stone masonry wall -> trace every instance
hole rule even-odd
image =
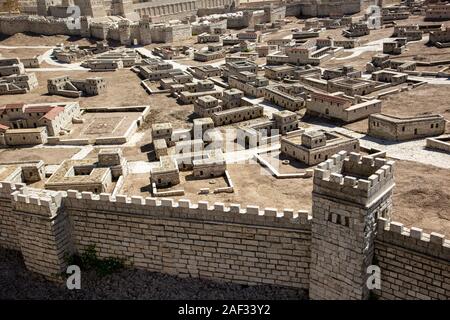
[[[315,170],[315,183],[320,181],[320,188],[315,187],[313,195],[313,218],[305,211],[263,209],[253,206],[242,208],[238,205],[217,203],[211,205],[206,202],[191,204],[189,200],[179,200],[146,198],[72,191],[61,192],[28,188],[24,184],[0,182],[0,246],[21,251],[27,268],[50,278],[56,278],[66,267],[64,256],[83,251],[90,245],[95,245],[100,257],[119,257],[139,268],[186,277],[202,278],[246,284],[268,284],[307,289],[311,299],[366,299],[370,293],[365,286],[368,265],[378,265],[381,270],[381,289],[370,292],[376,297],[383,299],[450,299],[450,241],[436,233],[426,234],[416,228],[407,229],[397,222],[388,222],[390,209],[392,205],[391,186],[392,163],[376,158],[373,164],[368,157],[359,158],[353,153],[348,160],[343,153],[339,153]],[[334,173],[326,178],[326,169],[344,168],[360,174],[374,164],[378,177],[369,176],[368,180],[357,180]],[[342,190],[347,190],[352,184],[354,193],[365,190],[371,205],[357,202],[359,198],[343,197]],[[335,185],[339,199],[327,194]]]
[[[12,212],[12,208],[11,193],[15,191],[16,186],[9,184],[5,184],[3,183],[0,187],[0,247],[17,250],[20,250],[19,241],[18,236],[16,230],[16,220]]]
[[[381,268],[381,290],[376,290],[374,295],[382,299],[450,299],[450,244],[442,235],[434,233],[428,234],[423,233],[421,229],[416,228],[406,229],[402,224],[394,222],[389,223],[381,218],[378,225],[378,233],[375,245],[375,263]]]
[[[168,199],[157,200],[149,198],[118,196],[114,199],[107,195],[96,195],[69,191],[65,204],[72,221],[74,243],[80,252],[95,243],[100,256],[124,257],[136,267],[186,277],[197,277],[248,284],[270,284],[307,289],[309,284],[310,234],[310,225],[307,212],[296,213],[291,210],[277,213],[275,209],[260,210],[252,206],[242,209],[237,204],[227,208],[217,203],[210,207],[206,201],[194,205],[185,199],[176,203]]]
[[[314,215],[312,231],[312,259],[310,279],[311,283],[310,298],[315,299],[368,299],[369,291],[365,285],[368,277],[367,267],[373,264],[374,245],[372,241],[366,241],[375,237],[376,228],[370,226],[376,226],[374,211],[390,207],[390,194],[382,198],[369,209],[356,207],[349,203],[342,202],[338,204],[333,200],[315,195],[313,199]],[[331,211],[340,216],[341,221],[329,218]],[[350,217],[348,225],[345,217]]]
[[[28,187],[21,190],[12,192],[12,196],[13,200],[11,210],[12,215],[16,220],[16,229],[18,237],[20,250],[24,259],[27,269],[44,275],[49,278],[57,278],[59,274],[65,271],[66,263],[65,256],[73,253],[73,249],[69,221],[66,213],[63,209],[61,193],[52,191],[46,191],[40,198],[33,193],[29,194]]]

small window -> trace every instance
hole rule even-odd
[[[349,227],[349,217],[344,217],[345,221],[344,222],[345,226]]]

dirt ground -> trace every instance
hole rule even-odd
[[[19,48],[9,49],[1,48],[0,51],[0,58],[31,58],[37,55],[41,55],[45,53],[45,52],[50,49],[28,48],[25,51],[23,48]],[[0,45],[3,45],[3,42],[0,42]]]
[[[403,223],[408,227],[414,226],[422,228],[427,232],[438,232],[450,237],[450,177],[449,170],[407,161],[397,161],[395,169],[395,179],[396,185],[393,198],[394,209],[391,219]]]
[[[392,115],[399,116],[412,116],[436,113],[443,115],[448,120],[450,120],[450,102],[448,92],[446,86],[438,85],[426,84],[410,91],[403,92],[387,96],[383,98],[382,108],[382,112]]]
[[[0,163],[4,163],[18,161],[22,161],[43,160],[45,164],[59,164],[66,159],[70,158],[78,152],[79,152],[81,148],[70,147],[66,148],[27,148],[5,149],[0,149]]]
[[[20,33],[10,36],[0,35],[0,44],[6,46],[20,46],[24,45],[31,46],[54,46],[63,43],[67,45],[88,45],[92,44],[96,42],[96,40],[87,39],[78,37],[74,37],[63,35],[57,35],[51,36],[39,35],[28,33]]]
[[[67,71],[47,72],[35,72],[39,83],[39,87],[27,94],[15,95],[5,95],[1,97],[2,103],[14,103],[20,101],[26,103],[55,102],[78,100],[81,107],[108,107],[121,106],[144,105],[148,105],[149,101],[149,96],[141,86],[139,77],[133,72],[127,69],[122,69],[112,72]],[[97,96],[87,97],[82,97],[77,99],[64,97],[56,95],[48,95],[47,84],[47,80],[50,78],[67,75],[75,79],[85,79],[89,77],[101,77],[105,79],[107,86],[106,91]]]
[[[200,188],[210,188],[210,190],[222,186],[220,182],[210,185],[209,182],[211,179],[192,181],[178,185],[173,189],[185,188],[185,196],[171,197],[172,199],[189,199],[193,203],[200,201],[209,201],[210,205],[216,202],[222,202],[226,204],[237,203],[243,207],[247,205],[257,205],[261,208],[270,207],[274,207],[280,210],[287,208],[291,208],[295,210],[309,210],[311,205],[312,179],[277,179],[271,176],[269,172],[256,163],[253,162],[248,164],[231,164],[226,166],[234,185],[235,193],[229,193],[201,195],[197,194]],[[125,179],[125,183],[121,192],[130,195],[139,195],[147,197],[151,196],[149,187],[150,181],[148,175],[130,175]]]

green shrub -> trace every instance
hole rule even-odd
[[[80,255],[66,256],[66,261],[68,265],[78,265],[81,270],[93,270],[100,276],[105,276],[113,273],[119,270],[124,268],[124,264],[125,260],[123,259],[111,257],[105,258],[98,258],[96,249],[95,245],[91,245]]]

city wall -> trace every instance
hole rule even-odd
[[[0,16],[0,33],[7,35],[12,35],[18,33],[30,32],[31,33],[46,35],[80,35],[80,29],[69,29],[66,19],[50,18],[43,17],[37,16],[27,16]]]
[[[99,256],[124,258],[135,267],[185,277],[202,278],[253,285],[258,284],[270,284],[309,290],[312,284],[310,276],[312,217],[305,211],[264,209],[253,206],[225,205],[221,203],[209,204],[205,201],[194,204],[187,200],[158,199],[104,194],[98,195],[76,191],[60,192],[48,191],[44,193],[18,184],[3,182],[0,188],[0,246],[21,251],[28,269],[53,278],[66,268],[64,256],[76,252],[83,252],[89,245],[96,245]],[[381,290],[373,291],[374,296],[383,299],[426,299],[431,298],[446,299],[450,298],[450,243],[439,234],[427,235],[413,228],[409,230],[380,218],[374,243],[374,264],[381,266]],[[317,225],[313,230],[323,232],[323,225]]]
[[[382,271],[382,290],[376,290],[375,294],[383,299],[448,299],[450,291],[450,244],[444,242],[444,238],[440,235],[435,233],[427,234],[417,228],[405,228],[402,224],[393,222],[389,223],[381,218],[378,225],[378,233],[375,245],[375,258]]]
[[[30,253],[34,250],[36,255],[24,255],[25,263],[30,270],[52,277],[65,266],[61,258],[74,250],[81,252],[94,243],[100,257],[119,257],[139,268],[187,277],[198,277],[247,284],[269,284],[308,289],[310,228],[308,212],[288,210],[277,213],[276,209],[260,209],[254,206],[242,208],[238,205],[227,207],[218,203],[209,206],[207,202],[192,204],[186,200],[174,201],[167,199],[158,200],[150,198],[102,195],[69,191],[39,198],[28,187],[17,191],[21,186],[2,182],[1,236],[1,246]],[[54,265],[45,272],[44,268],[50,262]],[[48,241],[56,241],[52,249]],[[14,192],[12,198],[6,196]]]
[[[151,25],[147,23],[131,24],[126,23],[122,25],[98,23],[92,22],[87,18],[81,19],[79,27],[72,26],[67,19],[63,19],[51,17],[31,16],[22,15],[20,16],[0,16],[0,34],[11,35],[26,32],[43,35],[65,35],[74,36],[91,37],[103,40],[109,40],[118,41],[122,44],[131,44],[136,41],[137,43],[145,45],[154,42],[160,42],[165,43],[170,42],[181,41],[189,38],[192,34],[192,30],[191,25],[187,24],[169,25]]]

